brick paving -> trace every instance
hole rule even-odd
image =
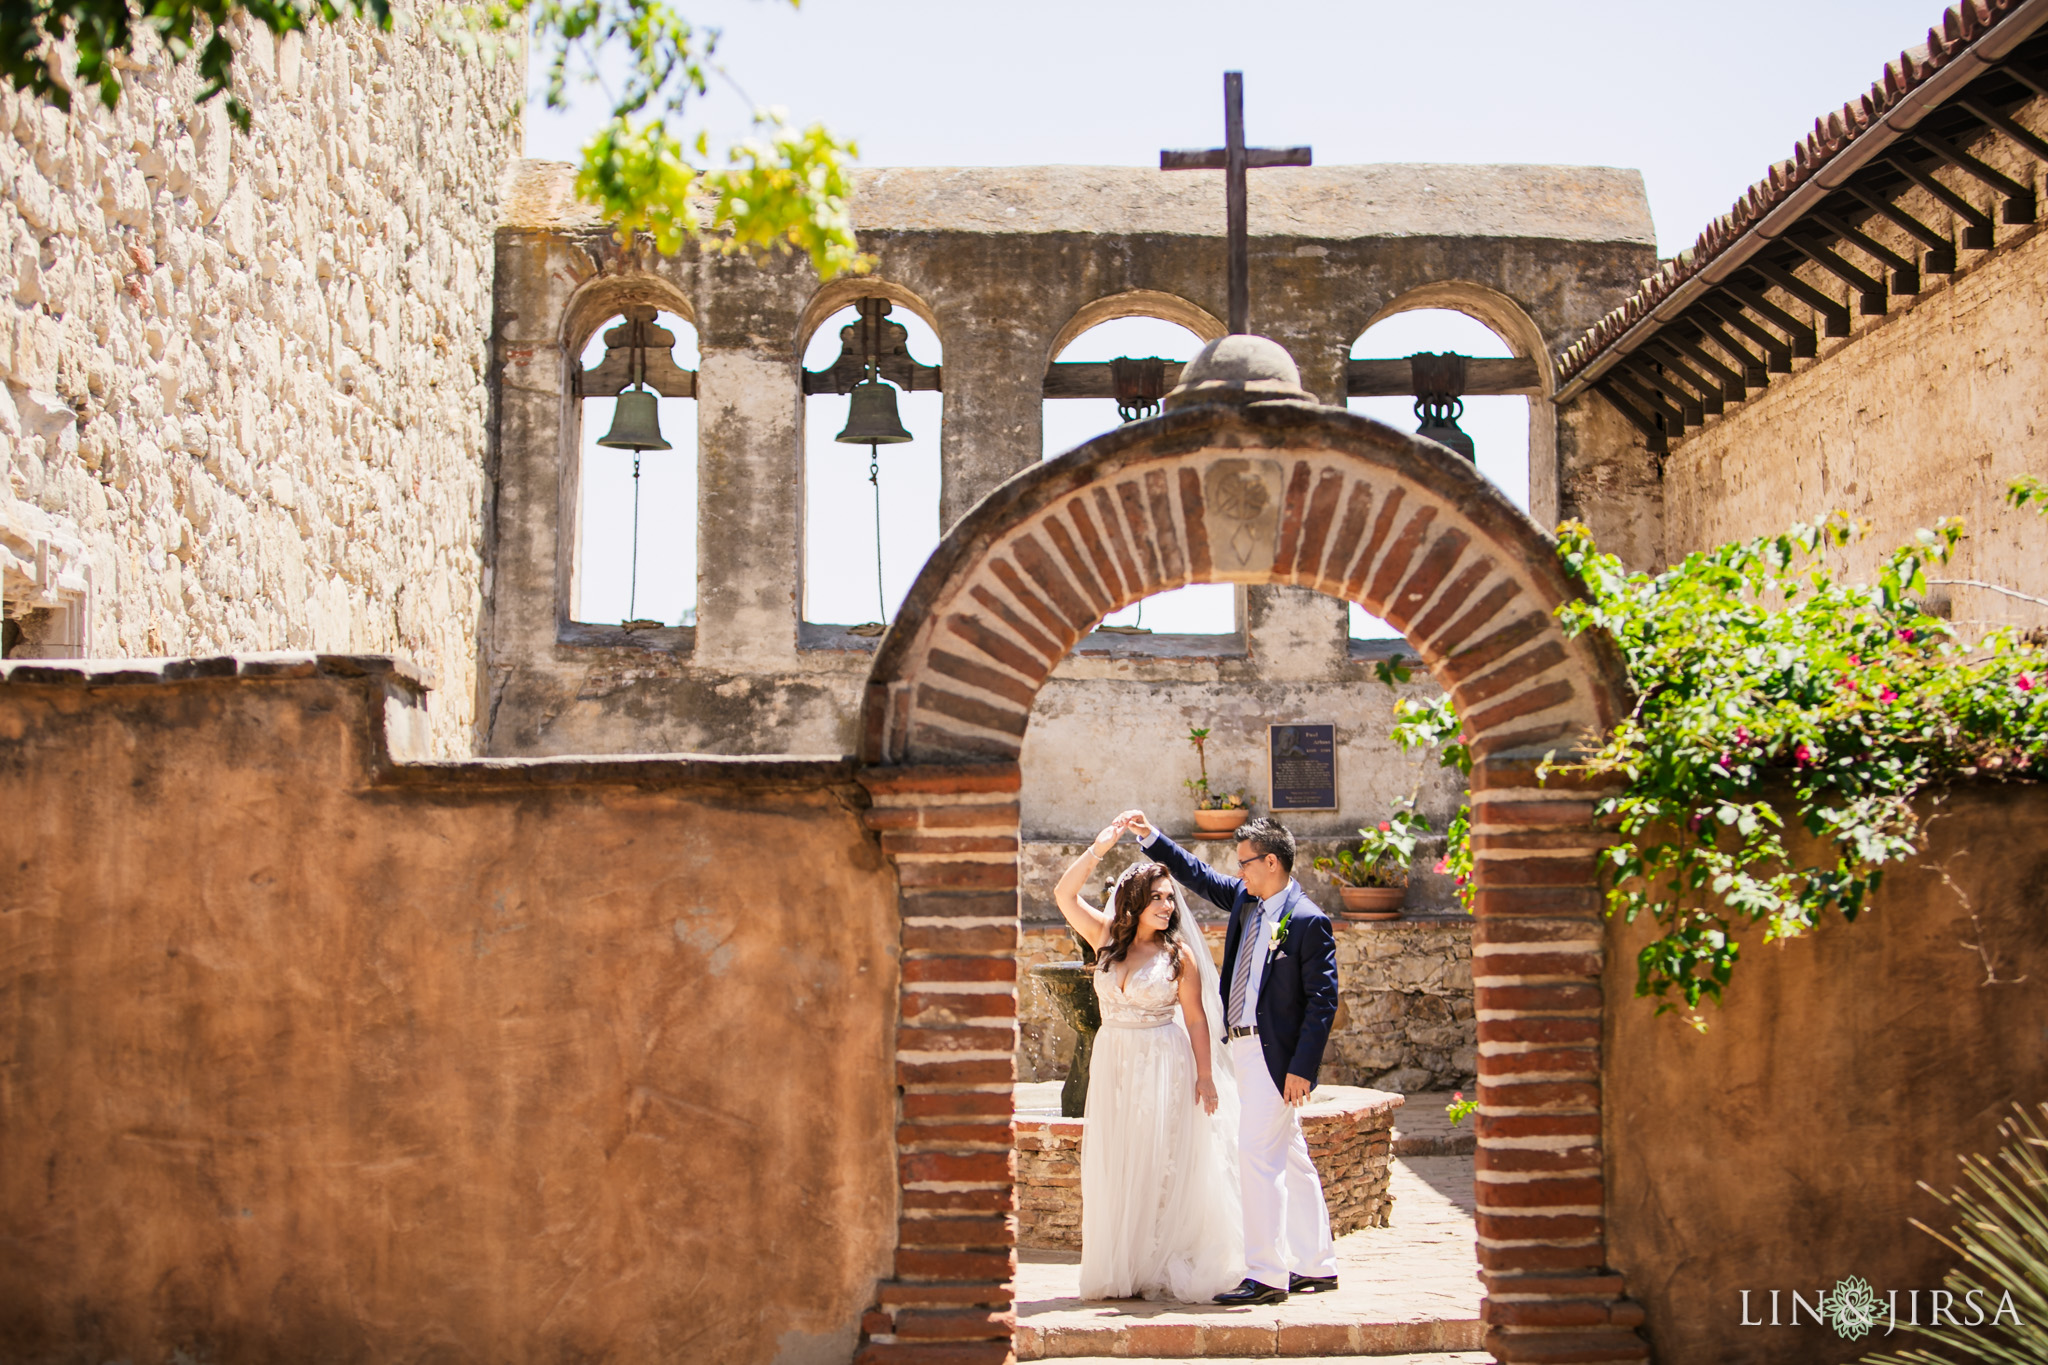
[[[1381,1364],[1404,1358],[1422,1365],[1459,1365],[1488,1359],[1476,1352],[1484,1332],[1477,1316],[1482,1295],[1473,1246],[1472,1158],[1468,1155],[1396,1157],[1391,1175],[1394,1206],[1391,1227],[1354,1232],[1338,1240],[1340,1289],[1332,1294],[1297,1297],[1282,1305],[1252,1309],[1139,1302],[1084,1302],[1077,1297],[1079,1253],[1030,1251],[1019,1252],[1017,1348],[1019,1359],[1133,1357],[1168,1360],[1223,1356],[1370,1357]]]

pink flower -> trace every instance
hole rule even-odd
[[[1438,874],[1445,874],[1449,871],[1448,866],[1447,858],[1441,859],[1434,865],[1434,872]]]
[[[1746,745],[1752,742],[1749,732],[1743,727],[1738,727],[1735,733],[1735,738],[1738,743]]]
[[[1878,700],[1882,702],[1888,703],[1896,700],[1898,695],[1894,690],[1889,687],[1884,687],[1879,695]]]
[[[1813,761],[1813,754],[1806,744],[1801,743],[1794,749],[1794,757],[1797,763],[1803,766],[1809,764]]]
[[[1903,641],[1907,643],[1912,643],[1916,637],[1916,632],[1910,628],[1904,628],[1898,631],[1898,637]]]
[[[1463,1099],[1462,1091],[1453,1091],[1453,1101],[1462,1101]]]
[[[1391,830],[1391,824],[1387,821],[1380,821],[1377,826],[1379,831],[1386,832]]]
[[[2022,691],[2031,691],[2033,686],[2032,681],[2028,675],[2022,674],[2015,679],[2015,686]]]
[[[1719,766],[1726,768],[1730,766],[1732,762],[1732,755],[1729,751],[1724,751],[1719,754],[1718,761]]]
[[[1847,659],[1852,667],[1858,667],[1862,666],[1862,661],[1859,656],[1851,654]]]

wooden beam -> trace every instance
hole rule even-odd
[[[1681,431],[1684,425],[1700,426],[1703,422],[1704,408],[1700,400],[1672,379],[1659,372],[1654,359],[1639,352],[1624,357],[1613,373],[1631,378],[1641,387],[1663,393],[1677,407],[1673,414]]]
[[[1779,238],[1858,292],[1860,312],[1867,316],[1884,316],[1887,308],[1887,288],[1885,284],[1850,264],[1824,246],[1806,242],[1788,234]]]
[[[1971,176],[2004,198],[2001,218],[2009,225],[2033,224],[2037,215],[2037,200],[2033,189],[2014,180],[1965,152],[1949,141],[1931,133],[1916,130],[1908,139],[1928,150],[1945,162]]]
[[[1742,383],[1745,388],[1767,388],[1771,366],[1768,359],[1753,352],[1730,336],[1724,328],[1721,319],[1709,308],[1702,306],[1691,311],[1686,318],[1701,334],[1742,366]],[[1789,351],[1785,351],[1786,363],[1782,372],[1789,371]]]
[[[1676,356],[1687,359],[1718,379],[1717,388],[1727,402],[1741,402],[1746,396],[1747,384],[1743,376],[1679,333],[1677,327],[1667,327],[1658,333],[1655,339]]]
[[[1965,249],[1987,251],[1994,248],[1992,218],[1902,153],[1886,156],[1886,162],[1951,210],[1966,223],[1961,244]]]
[[[1641,348],[1653,362],[1661,366],[1667,375],[1675,379],[1681,386],[1697,391],[1702,412],[1708,415],[1721,415],[1726,397],[1721,386],[1699,374],[1667,340],[1664,331],[1659,331]],[[1739,402],[1744,395],[1738,387],[1735,398]]]
[[[1043,397],[1047,399],[1115,399],[1110,362],[1058,362],[1048,367],[1043,383]],[[1178,385],[1184,362],[1167,361],[1164,365],[1166,389],[1170,390]]]
[[[1749,262],[1750,268],[1769,282],[1814,309],[1823,319],[1825,335],[1832,337],[1848,337],[1851,333],[1850,313],[1847,306],[1799,278],[1792,272],[1758,257]]]
[[[1845,186],[1847,192],[1866,206],[1904,230],[1928,248],[1922,266],[1928,273],[1953,274],[1957,268],[1956,247],[1948,237],[1918,220],[1883,195],[1853,185]]]
[[[1723,287],[1730,297],[1786,334],[1790,341],[1790,352],[1793,357],[1811,358],[1817,355],[1816,331],[1809,321],[1802,321],[1772,302],[1762,290],[1737,279],[1730,279]]]
[[[1541,377],[1536,361],[1525,358],[1479,358],[1467,360],[1464,396],[1540,395]],[[1350,359],[1347,364],[1346,394],[1353,397],[1408,396],[1415,392],[1410,363],[1407,358]]]
[[[1920,270],[1916,263],[1867,235],[1844,220],[1818,208],[1808,214],[1808,218],[1892,270],[1891,286],[1894,293],[1916,296],[1920,291]]]
[[[1536,360],[1524,358],[1468,358],[1464,396],[1541,395],[1541,375]],[[1415,388],[1408,358],[1353,359],[1347,362],[1346,393],[1349,397],[1412,396]],[[1115,397],[1109,362],[1058,362],[1047,367],[1042,394],[1047,399],[1109,399]],[[1165,366],[1167,387],[1177,386],[1184,363],[1168,361]]]
[[[1771,332],[1749,316],[1739,299],[1710,292],[1701,297],[1699,311],[1728,324],[1761,346],[1764,352],[1763,363],[1767,373],[1790,373],[1794,350],[1793,344]],[[1748,354],[1741,348],[1734,345],[1718,330],[1709,333],[1732,354]]]
[[[1647,438],[1649,449],[1654,453],[1667,453],[1668,442],[1664,432],[1653,417],[1647,415],[1633,403],[1627,400],[1615,385],[1603,377],[1591,386],[1597,392]]]

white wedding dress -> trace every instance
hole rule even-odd
[[[1127,960],[1093,975],[1103,1023],[1094,1045],[1081,1156],[1083,1209],[1080,1296],[1084,1299],[1139,1297],[1201,1303],[1238,1284],[1244,1273],[1244,1238],[1236,1157],[1237,1097],[1219,1027],[1222,1016],[1214,963],[1183,900],[1178,910],[1182,944],[1192,950],[1185,970],[1201,971],[1220,1104],[1214,1116],[1205,1114],[1195,1095],[1195,1059],[1177,1000],[1178,988],[1164,952],[1133,970]]]

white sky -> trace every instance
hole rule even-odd
[[[744,135],[752,103],[783,105],[798,124],[817,120],[859,141],[863,165],[1156,164],[1160,147],[1207,147],[1221,142],[1221,71],[1245,71],[1247,136],[1257,145],[1313,144],[1318,164],[1415,161],[1593,164],[1642,170],[1663,255],[1683,248],[1823,114],[1863,90],[1897,51],[1921,41],[1941,7],[1929,0],[1725,0],[1708,7],[1659,3],[1389,3],[1384,0],[1247,4],[1037,1],[1026,6],[911,0],[808,0],[799,11],[772,0],[680,0],[693,21],[724,29],[719,58],[748,97],[720,84],[695,113],[716,144]],[[806,619],[851,623],[875,618],[873,509],[865,449],[832,444],[846,400],[809,400],[807,559],[834,567],[807,584]],[[694,403],[663,403],[663,430],[678,448],[643,461],[639,614],[673,621],[694,604],[694,514],[675,515],[694,491]],[[937,395],[903,395],[903,421],[920,439],[882,450],[884,582],[892,611],[936,537]],[[618,620],[625,611],[631,456],[602,451],[619,471],[589,471],[581,619]],[[1523,399],[1475,399],[1465,421],[1488,473],[1526,502],[1526,410]],[[1442,314],[1389,319],[1356,354],[1475,349],[1484,331]],[[528,108],[526,154],[572,160],[604,110],[591,93],[564,115]],[[1128,323],[1121,335],[1082,337],[1065,359],[1156,353],[1184,360],[1186,334],[1164,324]],[[1156,629],[1228,629],[1228,589],[1204,589],[1148,604],[1145,624]],[[1113,404],[1069,401],[1047,405],[1048,448],[1055,453],[1115,424]],[[1413,428],[1403,400],[1374,400],[1353,408]],[[939,363],[932,335],[899,309],[918,358]],[[609,425],[609,403],[590,404],[586,441]]]

